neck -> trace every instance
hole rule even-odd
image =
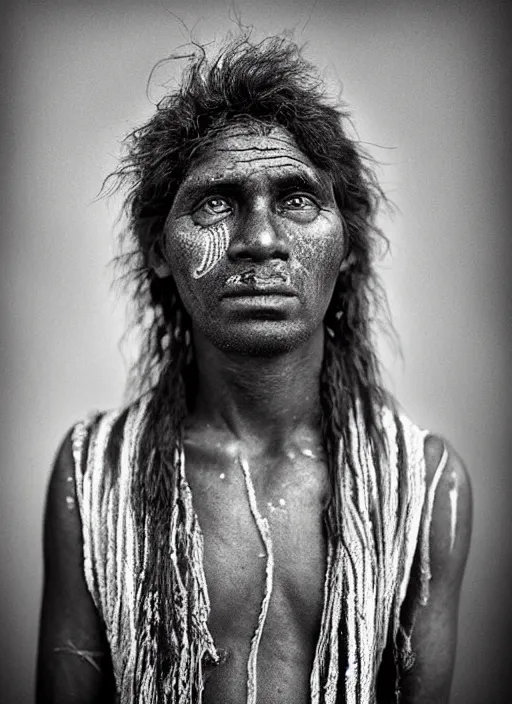
[[[199,332],[194,334],[194,348],[198,371],[198,391],[193,415],[194,419],[218,428],[227,429],[238,439],[248,441],[255,440],[270,445],[282,445],[300,428],[318,428],[320,413],[319,381],[323,355],[323,328],[320,327],[315,335],[296,349],[273,357],[254,357],[223,352],[204,339]]]

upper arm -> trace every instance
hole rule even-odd
[[[464,464],[452,447],[438,437],[430,435],[425,440],[425,456],[427,471],[427,484],[431,482],[441,459],[445,446],[448,453],[447,463],[439,479],[434,498],[429,544],[431,577],[428,602],[423,606],[415,606],[411,645],[415,657],[413,666],[404,677],[401,688],[403,704],[442,704],[448,702],[455,658],[459,595],[470,544],[472,517],[472,498],[470,481]],[[406,604],[416,603],[416,592],[418,585],[412,580]]]
[[[70,434],[60,448],[52,472],[47,494],[44,524],[44,581],[39,643],[37,683],[37,701],[43,703],[73,702],[80,703],[104,701],[115,701],[110,657],[102,623],[86,585],[83,569],[83,548],[80,518],[75,495],[74,464],[72,455]]]

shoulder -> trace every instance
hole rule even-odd
[[[43,539],[45,580],[51,592],[65,590],[86,595],[82,584],[86,576],[84,572],[84,561],[89,554],[91,529],[94,523],[90,518],[100,509],[102,497],[112,484],[109,457],[110,447],[119,436],[116,426],[124,411],[120,410],[92,414],[86,419],[75,424],[65,435],[56,453],[48,484],[44,517],[44,535]],[[116,443],[113,453],[118,451],[120,443]]]
[[[78,543],[81,539],[81,527],[79,498],[77,489],[81,482],[76,480],[84,474],[91,438],[107,417],[108,413],[96,413],[75,424],[67,431],[57,450],[49,479],[46,498],[45,521],[45,546],[49,543],[54,548],[57,543],[64,548]]]
[[[132,442],[133,438],[137,436],[143,426],[150,396],[146,395],[128,404],[107,411],[91,414],[87,419],[76,424],[70,431],[72,456],[75,466],[80,465],[81,471],[76,476],[78,478],[85,474],[90,465],[94,467],[95,473],[102,467],[106,471],[116,468],[123,447],[126,441]]]
[[[46,514],[55,517],[60,516],[66,522],[65,517],[71,514],[71,509],[74,505],[76,499],[75,490],[75,460],[73,454],[73,436],[76,426],[73,426],[66,434],[58,449],[54,460],[49,482],[47,494],[47,503]]]
[[[472,489],[468,471],[461,457],[447,440],[435,434],[428,434],[424,441],[424,451],[427,491],[433,501],[430,528],[430,557],[433,582],[441,578],[448,583],[458,587],[461,581],[469,550],[472,525]]]
[[[63,552],[69,557],[69,551],[74,552],[81,541],[81,526],[77,507],[75,463],[73,448],[73,437],[77,426],[73,426],[66,434],[57,451],[49,480],[46,499],[44,540],[45,548],[45,558],[51,562],[52,556],[57,557],[62,551],[55,551],[56,545],[60,546]]]

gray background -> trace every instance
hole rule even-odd
[[[321,67],[335,94],[341,81],[360,137],[379,161],[382,185],[399,208],[393,217],[383,216],[382,223],[392,242],[392,254],[381,263],[394,318],[402,343],[404,362],[383,346],[389,383],[416,422],[449,438],[468,463],[475,489],[474,539],[462,597],[459,642],[453,701],[460,704],[509,701],[512,559],[510,546],[512,482],[509,467],[511,405],[508,390],[510,261],[510,130],[506,108],[510,99],[509,19],[503,2],[291,2],[237,2],[244,21],[256,25],[256,36],[296,27],[298,40],[309,42],[308,56]],[[189,38],[172,13],[176,13],[203,43],[225,34],[231,3],[189,0],[177,3],[151,2],[21,2],[4,9],[2,80],[3,91],[0,285],[2,313],[1,372],[0,575],[0,701],[29,702],[32,696],[39,604],[42,580],[41,531],[44,496],[52,455],[69,425],[92,409],[116,406],[122,399],[126,363],[132,355],[130,344],[117,348],[124,329],[125,304],[111,287],[112,271],[107,265],[112,255],[118,200],[94,201],[103,178],[115,166],[121,137],[152,112],[145,85],[153,64]],[[155,101],[177,70],[162,68],[155,75],[149,97]]]

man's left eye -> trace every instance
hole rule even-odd
[[[302,194],[295,194],[285,198],[282,202],[284,207],[288,209],[295,210],[300,210],[316,208],[317,207],[315,203],[312,198],[306,195]]]

